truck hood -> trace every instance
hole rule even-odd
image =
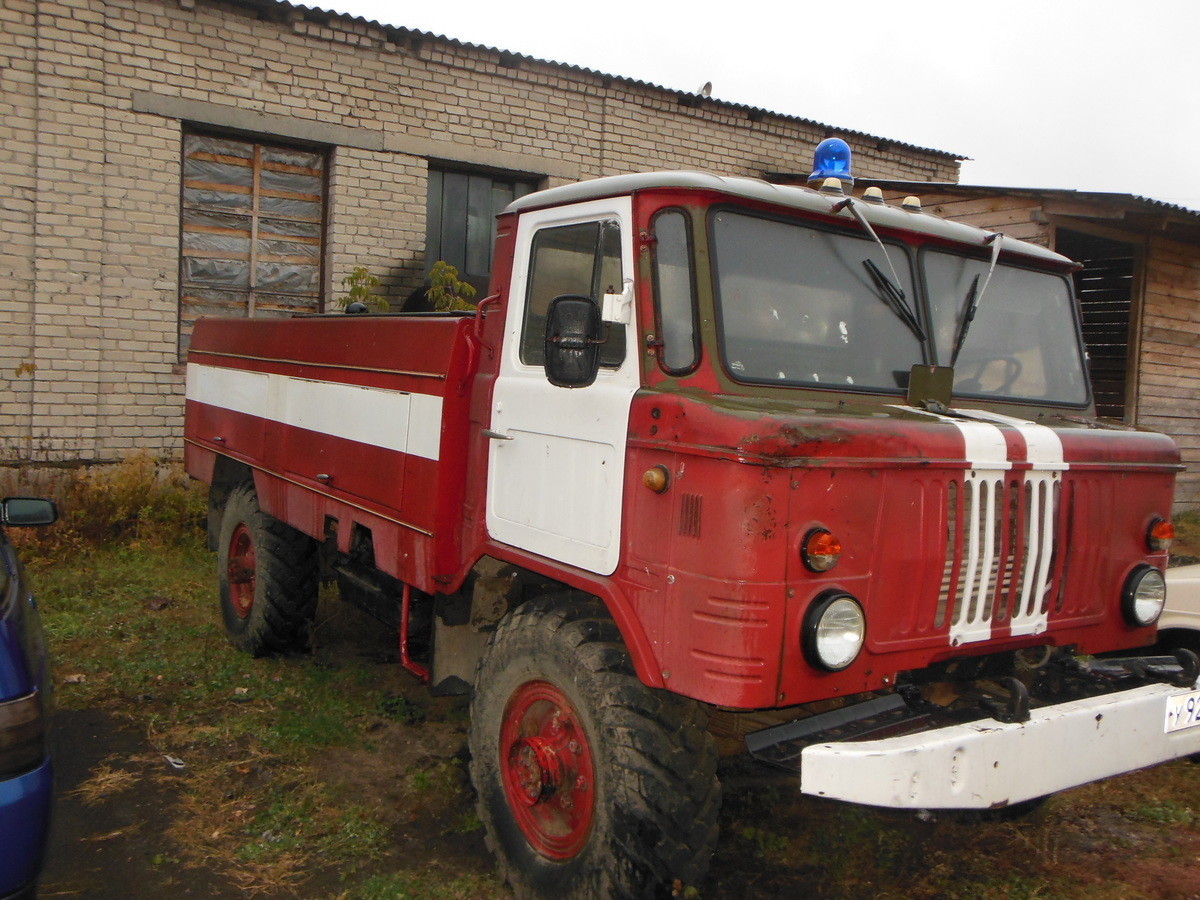
[[[847,404],[821,408],[797,408],[772,399],[643,391],[638,394],[631,410],[630,441],[644,446],[673,447],[685,452],[736,458],[740,462],[778,467],[799,466],[859,467],[865,465],[913,466],[964,465],[1032,465],[1041,468],[1179,468],[1180,453],[1172,440],[1162,435],[1075,416],[1042,415],[1029,419],[966,407],[936,412],[906,406],[900,397],[895,403]]]

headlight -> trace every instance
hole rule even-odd
[[[861,650],[865,636],[865,620],[863,612],[858,602],[848,595],[837,591],[831,591],[818,596],[813,602],[805,616],[802,638],[804,653],[811,665],[827,671],[839,671],[850,665]]]
[[[1143,566],[1134,570],[1126,581],[1122,596],[1122,611],[1128,623],[1136,628],[1152,625],[1159,617],[1165,604],[1166,594],[1165,578],[1160,571],[1150,566]]]

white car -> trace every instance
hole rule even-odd
[[[1166,572],[1167,593],[1165,607],[1159,621],[1159,639],[1155,649],[1169,651],[1181,646],[1200,653],[1200,563],[1170,568]]]

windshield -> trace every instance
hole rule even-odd
[[[828,232],[803,225],[723,210],[712,216],[718,308],[724,356],[729,372],[739,381],[822,385],[891,390],[905,388],[910,366],[923,361],[922,346],[913,331],[888,303],[864,262],[869,260],[890,278],[891,268],[881,249],[869,237]],[[888,251],[910,308],[915,308],[911,257],[901,245],[889,245]]]
[[[929,248],[919,255],[925,293],[920,299],[915,286],[913,256],[904,245],[888,241],[886,254],[869,236],[824,230],[802,222],[778,220],[722,208],[710,217],[715,289],[722,352],[726,368],[736,381],[895,392],[906,390],[911,366],[933,362],[948,367],[958,338],[963,340],[955,366],[954,393],[1082,406],[1089,396],[1069,285],[1065,277],[1004,264],[997,265],[988,282],[989,261]],[[978,306],[973,319],[963,327],[974,283]],[[872,268],[890,283],[894,267],[900,298],[886,287]]]
[[[1072,299],[1066,278],[1002,264],[996,267],[979,302],[956,361],[954,387],[955,393],[995,395],[1016,399],[1081,404],[1087,401],[1087,388],[1080,355]],[[938,364],[949,365],[973,282],[978,278],[981,286],[986,279],[990,262],[930,249],[922,255]]]

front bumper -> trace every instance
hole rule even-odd
[[[803,748],[800,767],[802,793],[874,806],[925,809],[979,809],[998,808],[1137,769],[1200,752],[1200,726],[1167,733],[1165,727],[1168,698],[1192,689],[1154,684],[1096,697],[1081,699],[1032,710],[1028,721],[1008,724],[988,719],[885,739],[815,744]]]
[[[0,780],[0,834],[3,838],[3,849],[0,853],[0,897],[18,891],[36,878],[40,870],[48,832],[53,791],[53,775],[51,761],[48,757],[34,769],[19,776]]]

